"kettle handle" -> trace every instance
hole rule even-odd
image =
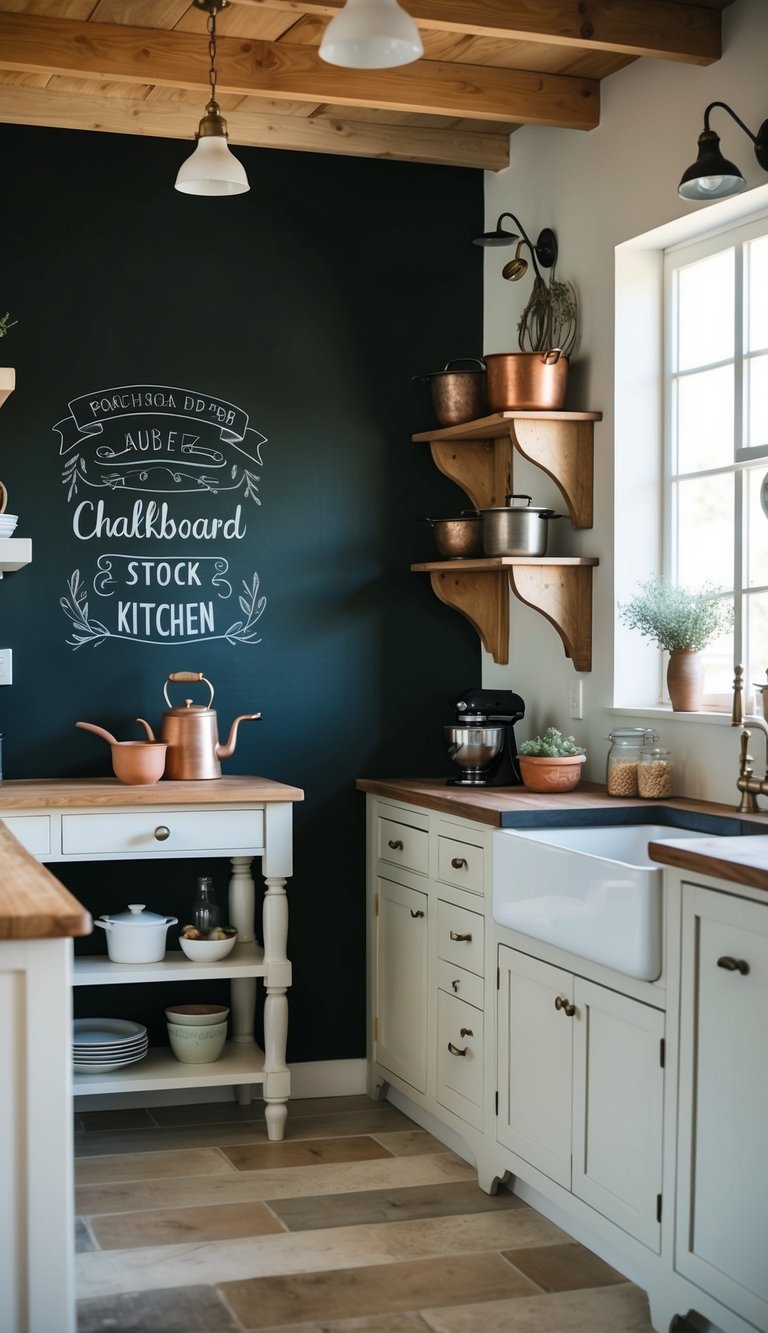
[[[207,707],[210,708],[212,704],[214,696],[214,688],[211,682],[200,672],[175,672],[169,674],[164,685],[164,694],[165,700],[169,707],[171,706],[167,691],[167,684],[171,682],[179,683],[196,682],[205,682],[208,686],[210,691],[210,695]]]

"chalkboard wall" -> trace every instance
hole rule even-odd
[[[450,775],[440,736],[452,696],[480,679],[479,641],[463,619],[440,604],[409,564],[434,554],[431,531],[418,517],[458,513],[468,501],[409,436],[433,423],[428,387],[411,377],[481,350],[481,252],[470,243],[483,221],[482,173],[417,165],[238,149],[252,182],[249,195],[211,200],[178,195],[171,185],[189,145],[169,141],[2,126],[4,170],[3,273],[0,303],[19,323],[0,344],[0,363],[16,366],[17,388],[0,413],[0,473],[21,535],[33,540],[33,563],[0,583],[0,645],[14,651],[14,684],[0,691],[5,778],[106,775],[111,771],[108,745],[73,726],[79,718],[103,725],[123,739],[138,738],[137,715],[159,724],[166,676],[176,670],[203,671],[215,686],[220,733],[237,713],[262,711],[263,721],[245,724],[225,773],[256,773],[303,787],[307,798],[296,810],[289,950],[294,966],[288,1057],[292,1061],[358,1057],[364,1053],[364,799],[353,787],[357,775]],[[92,911],[118,910],[139,897],[154,909],[188,917],[196,874],[210,872],[224,897],[228,863],[181,861],[137,868],[126,863],[55,868]],[[136,1018],[139,998],[111,988],[77,1000]],[[147,1009],[163,1013],[156,990]],[[78,947],[104,949],[94,936]]]

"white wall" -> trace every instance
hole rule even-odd
[[[698,719],[671,714],[659,720],[607,711],[613,699],[615,598],[613,558],[615,457],[621,457],[622,438],[614,439],[615,355],[614,348],[615,246],[687,215],[709,213],[715,226],[716,211],[735,204],[697,205],[680,200],[675,189],[683,170],[695,159],[705,106],[714,99],[728,102],[754,133],[768,114],[768,3],[764,0],[738,0],[723,12],[723,57],[707,68],[645,59],[602,81],[601,125],[590,133],[526,127],[511,136],[511,166],[502,173],[486,175],[486,216],[489,227],[504,208],[516,213],[533,239],[543,225],[554,227],[560,243],[557,276],[574,282],[582,302],[582,336],[570,373],[568,407],[603,411],[603,422],[595,427],[595,523],[592,530],[565,533],[565,524],[554,525],[549,546],[560,554],[597,555],[601,562],[594,575],[593,671],[583,674],[584,721],[571,722],[568,715],[569,687],[576,675],[555,631],[540,615],[513,599],[509,666],[498,666],[483,652],[483,685],[515,688],[527,702],[527,716],[519,731],[522,738],[551,723],[575,734],[588,749],[587,778],[603,782],[608,732],[615,725],[655,725],[676,758],[676,794],[737,803],[738,735],[723,718]],[[528,277],[513,285],[499,277],[508,250],[486,250],[485,289],[485,352],[517,350],[516,321],[531,289]],[[747,177],[748,191],[738,197],[740,207],[766,206],[767,178],[757,165],[751,143],[725,112],[714,112],[712,126],[721,136],[724,154],[739,164]],[[516,457],[514,488],[563,511],[562,497],[543,474]],[[752,748],[762,773],[763,737],[756,736]],[[637,653],[655,653],[635,635]]]

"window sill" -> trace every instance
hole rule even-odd
[[[697,712],[674,712],[670,706],[658,705],[654,707],[610,707],[605,710],[608,715],[617,716],[627,716],[652,719],[662,719],[668,721],[709,725],[731,726],[731,717],[730,712],[710,710],[704,710]]]

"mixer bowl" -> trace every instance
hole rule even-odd
[[[505,731],[504,727],[469,724],[443,726],[444,740],[448,754],[453,761],[462,771],[462,776],[456,781],[468,785],[478,785],[484,783],[484,774],[498,756],[503,748]]]

